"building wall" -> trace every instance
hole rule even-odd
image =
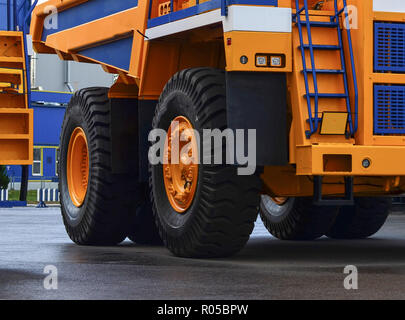
[[[80,63],[72,61],[61,61],[56,55],[46,54],[36,54],[33,58],[33,87],[40,87],[44,90],[49,91],[70,92],[70,88],[67,84],[69,81],[74,91],[76,91],[83,88],[95,86],[110,87],[113,83],[114,79],[114,75],[105,72],[100,65],[94,64]]]
[[[0,30],[7,30],[7,17],[8,19],[7,12],[7,0],[0,0]],[[22,23],[28,10],[30,5],[30,1],[28,0],[12,0],[11,3],[12,5],[14,1],[17,5],[17,8],[20,7],[23,2],[25,2],[25,5],[23,6],[18,18],[19,19],[18,23]],[[13,17],[11,15],[10,18],[10,24],[14,25]]]
[[[44,146],[59,146],[59,141],[62,123],[64,118],[65,108],[64,106],[33,106],[34,112],[34,144]]]

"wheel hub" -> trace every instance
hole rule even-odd
[[[288,200],[290,198],[286,197],[270,197],[272,201],[276,203],[277,205],[281,206],[285,204]]]
[[[198,165],[197,161],[198,157],[197,143],[192,126],[189,120],[183,116],[179,116],[174,119],[168,130],[165,143],[164,156],[163,172],[166,194],[173,209],[179,213],[183,213],[191,206],[196,190],[198,175]],[[178,147],[174,144],[178,141]],[[175,156],[178,152],[178,158]]]
[[[83,205],[87,192],[89,169],[88,146],[86,136],[82,128],[76,127],[72,134],[69,143],[67,161],[67,173],[68,187],[71,200],[76,207],[79,207]]]

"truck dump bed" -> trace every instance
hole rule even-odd
[[[147,18],[147,1],[121,0],[94,0],[90,1],[76,0],[59,1],[61,0],[53,0],[38,6],[34,11],[31,32],[33,39],[33,45],[37,52],[44,53],[56,53],[65,60],[74,60],[84,62],[93,62],[101,64],[114,73],[127,73],[138,78],[140,72],[139,68],[144,39],[142,35],[145,31]],[[58,14],[54,16],[49,15],[53,10]]]

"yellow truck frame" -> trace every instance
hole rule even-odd
[[[33,111],[28,108],[28,94],[26,78],[26,65],[23,32],[17,31],[0,31],[0,41],[1,45],[0,52],[0,165],[28,165],[32,163],[33,159]]]

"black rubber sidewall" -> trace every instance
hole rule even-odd
[[[263,202],[262,198],[260,204],[260,209],[262,214],[266,219],[268,222],[273,223],[280,223],[289,217],[290,214],[294,207],[295,202],[295,198],[289,198],[286,203],[281,206],[283,211],[282,215],[277,215],[273,214],[273,212],[267,208]]]
[[[63,210],[64,217],[66,222],[70,227],[74,228],[80,225],[85,214],[88,201],[88,190],[84,202],[81,207],[76,207],[73,203],[70,196],[67,177],[67,160],[69,144],[72,133],[78,127],[82,128],[87,138],[88,134],[87,124],[83,121],[83,117],[79,105],[75,104],[68,109],[67,119],[64,124],[61,135],[60,156],[59,164],[60,168],[59,170],[60,188],[60,199]],[[88,188],[92,180],[91,167],[92,169],[91,160],[89,160],[89,171]],[[89,154],[91,154],[91,150],[89,150]],[[90,148],[89,143],[87,148]]]
[[[200,184],[203,174],[203,166],[199,164],[199,169],[197,182],[197,186],[193,201],[190,207],[184,213],[180,213],[175,210],[170,203],[165,188],[163,174],[163,164],[152,165],[152,177],[154,192],[154,197],[157,209],[159,213],[159,217],[165,230],[170,236],[178,238],[187,232],[189,224],[192,224],[193,217],[191,213],[194,212],[199,205]],[[167,131],[172,121],[179,116],[185,116],[190,122],[195,130],[202,132],[196,117],[195,109],[192,102],[187,95],[180,91],[174,91],[168,95],[164,101],[161,101],[161,107],[164,111],[159,114],[160,116],[157,120],[157,127]]]

